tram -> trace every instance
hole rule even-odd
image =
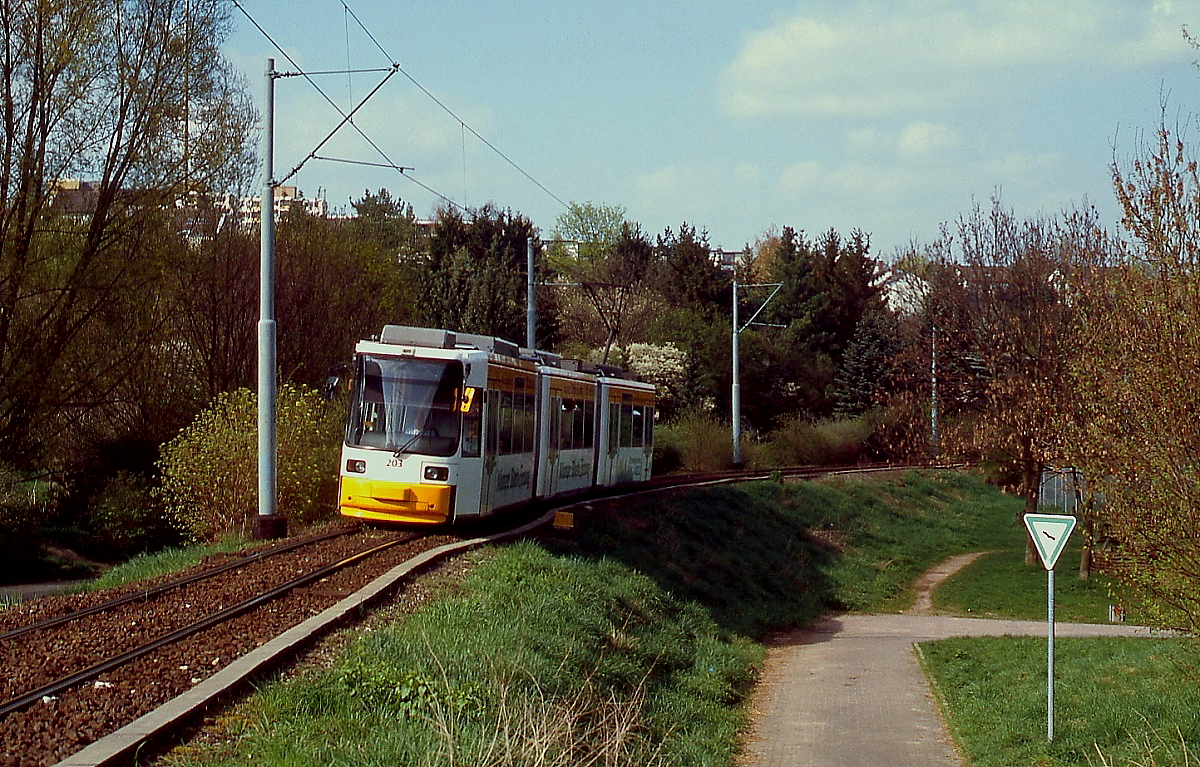
[[[589,366],[493,337],[388,324],[377,339],[360,341],[356,346],[350,404],[341,456],[339,507],[341,515],[370,522],[415,525],[454,523],[481,517],[539,499],[582,493],[592,488],[641,482],[651,478],[655,387],[607,366]]]

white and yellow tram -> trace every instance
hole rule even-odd
[[[378,339],[357,344],[350,407],[342,452],[339,502],[341,515],[376,522],[435,524],[476,518],[538,499],[584,492],[594,487],[648,480],[652,470],[654,387],[610,370],[591,370],[555,355],[523,349],[499,338],[388,324]]]

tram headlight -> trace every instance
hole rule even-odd
[[[355,459],[348,459],[346,465],[346,471],[349,473],[359,473],[361,474],[366,473],[366,461]]]
[[[442,466],[425,466],[423,473],[424,479],[428,481],[433,481],[442,482],[447,480],[449,475],[449,471],[448,467]]]

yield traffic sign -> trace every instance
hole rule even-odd
[[[1053,570],[1056,562],[1065,547],[1066,542],[1076,524],[1076,517],[1067,515],[1024,514],[1025,524],[1035,543],[1046,570]]]

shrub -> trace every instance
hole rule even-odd
[[[123,560],[140,553],[157,550],[180,543],[182,535],[175,519],[164,512],[162,505],[155,495],[152,481],[140,474],[122,471],[108,478],[93,499],[88,517],[89,547],[108,562]]]
[[[833,420],[811,423],[797,415],[786,421],[780,429],[772,433],[762,451],[764,460],[773,465],[783,466],[796,465],[819,465],[853,463],[866,455],[868,441],[872,433],[872,426],[869,418],[864,416],[842,420]]]
[[[655,429],[656,448],[665,456],[673,452],[679,454],[684,470],[699,472],[724,470],[732,467],[732,452],[731,435],[729,427],[710,414],[697,411],[689,411],[670,424],[660,426]],[[658,464],[656,455],[655,472],[668,470]]]
[[[159,466],[163,477],[161,496],[169,515],[194,538],[208,541],[230,533],[247,533],[257,508],[257,411],[256,394],[246,389],[223,393],[171,442],[164,446]],[[331,508],[336,487],[336,464],[342,411],[326,403],[317,391],[285,384],[279,391],[277,406],[277,511],[296,524],[312,523],[322,511]]]
[[[0,581],[11,582],[41,577],[45,568],[41,547],[47,541],[42,519],[46,516],[46,504],[35,491],[28,488],[17,473],[7,466],[0,464]]]

